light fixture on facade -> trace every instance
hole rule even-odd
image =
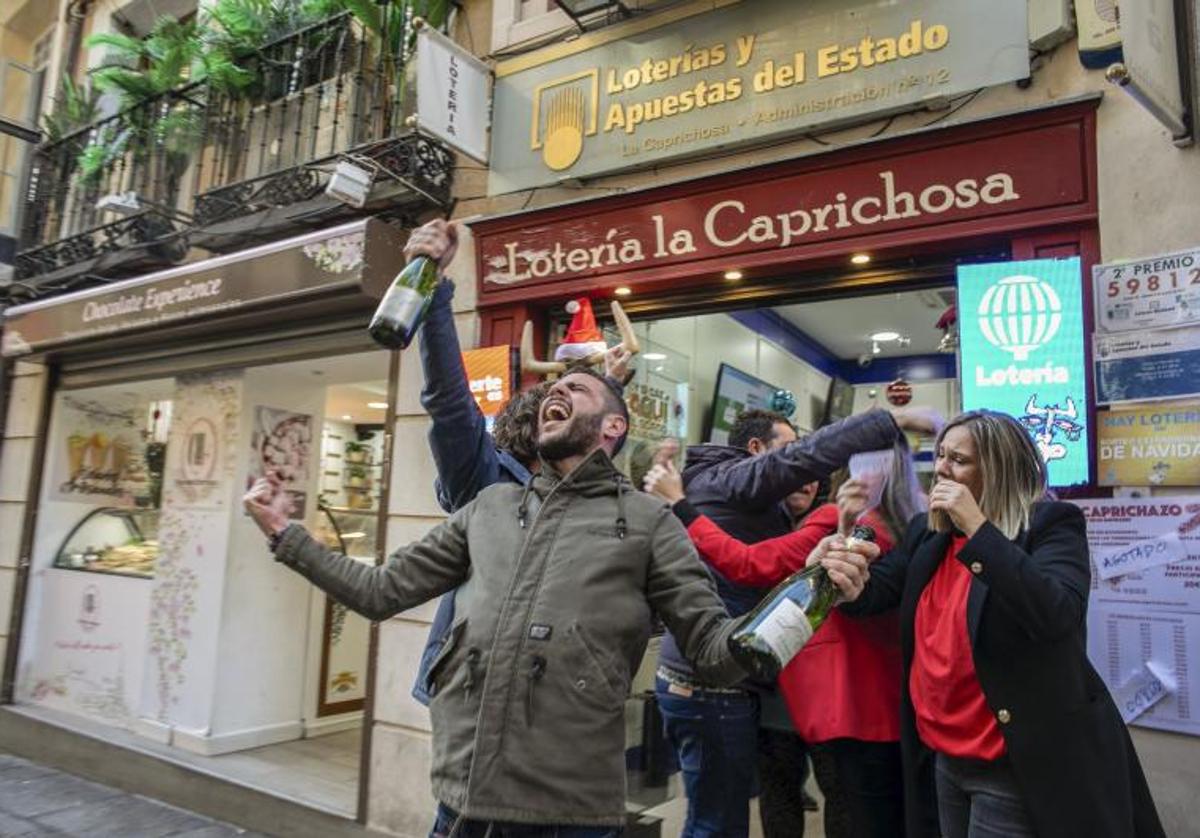
[[[621,0],[554,0],[555,4],[567,14],[583,30],[582,20],[592,14],[604,11],[617,11],[624,17],[629,17],[630,11]]]
[[[630,288],[626,286],[619,286],[614,289],[614,294],[617,296],[625,297],[630,295],[632,292]]]
[[[742,279],[744,275],[742,271],[734,269],[733,270],[729,270],[724,273],[724,278],[729,281],[737,281]]]
[[[864,265],[871,262],[871,255],[864,253],[858,253],[853,255],[852,255],[850,260],[852,264],[859,265]]]
[[[643,353],[642,357],[648,361],[658,361],[665,360],[667,356],[663,353],[655,352],[649,352],[647,353]]]
[[[887,342],[899,340],[901,337],[900,333],[894,331],[886,330],[874,333],[869,336],[872,341],[881,342]]]
[[[130,190],[122,193],[114,193],[102,196],[97,201],[95,206],[98,211],[109,211],[128,217],[151,209],[169,217],[191,224],[194,220],[191,215],[179,209],[170,207],[149,199],[142,197],[138,192]]]
[[[373,409],[378,409],[380,410],[385,409],[389,406],[387,402],[368,402],[366,407]]]
[[[346,414],[341,417],[343,421],[350,421],[354,418],[350,415]]]
[[[374,173],[363,165],[343,159],[338,161],[326,187],[325,194],[351,207],[360,208],[364,206],[372,187]]]

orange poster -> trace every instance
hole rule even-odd
[[[462,353],[470,390],[483,414],[488,417],[493,417],[499,414],[511,396],[511,350],[508,345],[467,350]]]

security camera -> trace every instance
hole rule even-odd
[[[868,352],[864,352],[857,357],[857,363],[859,367],[864,368],[869,367],[873,360],[873,355]]]

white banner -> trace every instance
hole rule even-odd
[[[1075,500],[1087,518],[1089,545],[1094,565],[1088,618],[1088,655],[1124,712],[1134,724],[1200,736],[1200,709],[1191,699],[1200,699],[1200,496],[1138,499]],[[1105,581],[1099,568],[1105,561],[1119,565],[1120,575]],[[1153,662],[1151,673],[1161,682],[1161,688],[1153,685],[1146,674],[1146,665]],[[1152,565],[1152,560],[1170,555],[1171,563]]]
[[[448,38],[425,25],[419,31],[417,41],[417,116],[419,128],[482,163],[488,163],[488,133],[491,110],[491,72],[488,67]]]
[[[1093,556],[1093,560],[1100,578],[1106,581],[1127,574],[1140,572],[1150,568],[1173,563],[1187,559],[1187,551],[1177,530],[1173,530],[1162,536],[1154,539],[1142,541],[1128,547],[1123,547],[1102,556]]]

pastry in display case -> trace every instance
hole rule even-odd
[[[159,509],[100,507],[92,510],[72,528],[55,557],[54,567],[149,578],[153,578],[159,552],[158,533]]]

